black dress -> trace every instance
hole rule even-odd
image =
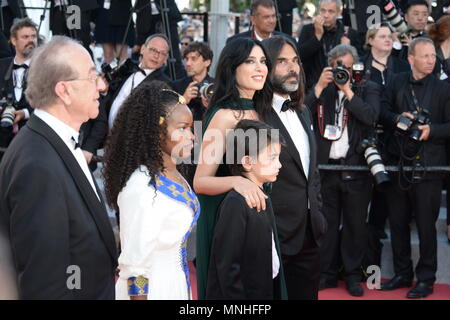
[[[132,6],[131,4],[131,0],[111,0],[110,9],[104,9],[104,0],[98,0],[99,6],[96,17],[96,24],[94,34],[95,42],[101,44],[105,43],[120,44],[122,43],[126,30]],[[134,46],[135,41],[134,24],[132,20],[128,31],[126,41],[125,43],[130,47]]]

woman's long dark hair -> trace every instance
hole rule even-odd
[[[166,121],[160,126],[160,117],[166,117],[169,106],[175,105],[178,101],[178,97],[175,93],[162,90],[171,88],[162,81],[154,81],[147,83],[143,83],[134,90],[125,101],[115,119],[113,128],[105,146],[104,167],[102,171],[105,181],[105,191],[108,204],[117,211],[117,197],[133,172],[141,165],[147,166],[150,174],[149,181],[154,184],[156,176],[164,169],[161,143],[166,137]]]
[[[266,52],[260,41],[250,38],[236,38],[228,43],[223,49],[220,55],[217,66],[216,72],[214,93],[209,103],[210,106],[214,106],[221,105],[230,101],[235,101],[238,105],[240,97],[236,80],[236,69],[247,60],[254,46],[259,46],[263,51],[267,59],[268,74],[264,86],[261,90],[255,92],[253,99],[255,105],[271,106],[273,97],[273,93],[269,79],[269,75],[271,71],[271,65]]]
[[[271,78],[274,71],[276,63],[279,56],[284,45],[290,45],[296,54],[299,58],[300,69],[300,73],[299,86],[297,91],[291,94],[291,100],[296,102],[296,106],[299,111],[303,110],[303,105],[305,94],[305,82],[306,84],[305,76],[302,64],[295,44],[289,39],[283,36],[274,36],[263,40],[262,44],[266,50],[267,54],[267,58],[271,60],[271,64],[273,67],[272,73],[270,75]],[[271,112],[272,106],[268,107],[264,105],[258,105],[257,112],[264,118]]]

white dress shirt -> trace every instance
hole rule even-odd
[[[338,159],[345,158],[349,149],[348,123],[348,120],[340,139],[336,141],[332,142],[330,150],[329,159]],[[342,91],[338,91],[339,101],[336,102],[336,109],[339,109],[339,105],[344,103],[346,99]],[[343,114],[344,108],[342,105],[338,118],[338,125],[342,130],[343,122]]]
[[[79,132],[78,132],[66,124],[49,113],[43,110],[39,109],[35,109],[34,114],[47,124],[63,141],[71,152],[75,158],[86,177],[90,184],[98,199],[100,199],[95,186],[92,175],[90,171],[86,160],[81,149],[79,148],[75,149],[75,142],[77,142],[79,137]]]
[[[23,90],[24,77],[26,73],[26,69],[24,68],[20,68],[13,70],[14,84],[14,92],[16,101],[20,101],[24,93]],[[28,109],[24,108],[23,110],[25,114],[25,119],[29,119],[29,113]],[[29,66],[30,64],[31,59],[27,59],[23,64],[25,64]],[[16,58],[14,58],[14,64],[18,64],[16,60]]]
[[[255,29],[254,28],[254,33],[257,40],[262,41],[265,39],[263,38],[257,33]],[[273,33],[271,33],[268,38],[272,37]]]
[[[145,75],[140,71],[136,72],[129,77],[123,85],[111,106],[108,122],[109,128],[111,129],[118,112],[120,109],[123,103],[130,94],[132,90],[138,86],[146,77],[154,71],[154,69],[144,69]]]
[[[273,279],[278,275],[280,267],[280,262],[279,257],[277,253],[276,246],[275,247],[274,235],[272,231],[272,277]]]
[[[289,134],[300,156],[304,172],[306,177],[308,178],[310,161],[310,148],[308,135],[299,118],[296,112],[292,110],[288,110],[283,112],[281,110],[283,104],[286,99],[277,94],[274,94],[273,101],[272,105],[282,122]]]

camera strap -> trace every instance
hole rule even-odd
[[[421,110],[418,100],[413,87],[411,83],[410,82],[410,87],[413,101],[414,107],[417,112],[420,112]]]
[[[317,106],[318,123],[319,129],[321,136],[328,140],[336,141],[341,138],[348,122],[349,118],[349,114],[348,110],[343,106],[347,100],[345,97],[344,99],[336,104],[334,115],[334,125],[325,125],[324,107],[324,103],[320,102]],[[339,126],[339,116],[342,110],[343,114],[342,121],[342,126]]]

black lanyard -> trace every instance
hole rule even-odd
[[[413,102],[414,106],[417,112],[420,112],[422,109],[419,104],[418,100],[413,87],[411,83],[410,82],[410,86]]]

